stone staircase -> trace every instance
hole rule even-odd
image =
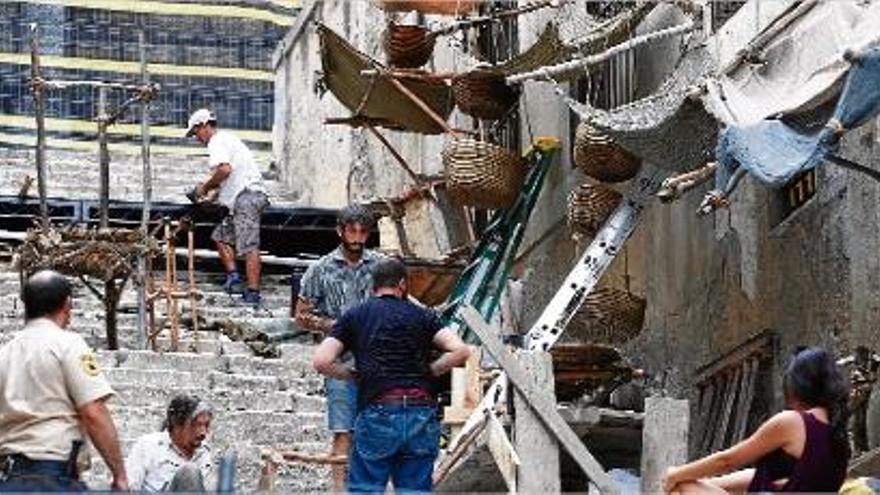
[[[194,393],[209,401],[216,408],[210,441],[216,455],[237,452],[236,487],[247,493],[256,489],[260,471],[260,450],[265,447],[289,448],[316,453],[326,452],[330,438],[325,429],[323,387],[321,378],[311,368],[310,362],[314,346],[310,341],[279,344],[280,359],[265,359],[254,356],[246,344],[233,341],[215,331],[199,331],[198,352],[157,352],[136,349],[135,314],[124,312],[118,316],[120,343],[125,350],[98,352],[100,362],[117,395],[110,403],[125,454],[138,436],[159,429],[168,401],[176,393]],[[220,290],[220,276],[200,273],[196,284],[207,296],[198,306],[208,322],[220,318],[251,319],[255,317],[285,318],[289,312],[289,290],[286,277],[274,275],[263,277],[264,308],[257,311],[238,303]],[[104,341],[103,312],[101,304],[86,288],[77,284],[72,329],[80,333],[96,348],[102,349]],[[0,343],[7,342],[22,325],[18,273],[5,266],[0,272]],[[310,465],[281,466],[275,487],[279,492],[324,491],[329,488],[329,469]],[[109,481],[107,468],[97,455],[93,454],[93,466],[85,477],[93,489],[107,488]],[[195,347],[196,338],[186,327],[181,336],[181,350]],[[123,310],[134,307],[134,292],[129,286],[121,302]],[[158,341],[160,348],[168,348],[167,328]],[[185,302],[182,315],[187,316],[188,306]]]

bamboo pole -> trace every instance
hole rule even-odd
[[[107,128],[108,117],[107,112],[107,88],[98,87],[98,108],[97,113],[99,156],[99,196],[100,228],[104,229],[109,227],[109,170],[110,160],[108,147]]]
[[[191,225],[187,232],[188,250],[188,269],[190,297],[190,310],[193,323],[192,324],[195,352],[199,352],[199,332],[198,313],[196,293],[195,267],[194,246],[194,233]]]
[[[426,103],[418,96],[398,80],[394,77],[389,76],[387,79],[395,88],[415,104],[447,133],[454,137],[459,137],[459,134],[449,126],[448,122],[441,117]]]
[[[150,124],[149,101],[144,98],[141,102],[142,172],[142,189],[143,199],[141,223],[140,228],[143,238],[144,246],[138,258],[137,275],[135,280],[139,281],[137,289],[137,307],[138,311],[137,324],[138,343],[141,348],[146,348],[146,329],[147,311],[145,298],[148,270],[146,259],[148,255],[146,251],[149,240],[149,224],[152,194],[152,179],[150,159]],[[146,51],[145,34],[142,30],[139,34],[139,49],[142,84],[146,87],[149,83],[149,77],[146,60]]]
[[[513,75],[506,78],[507,84],[518,84],[528,80],[537,79],[551,79],[555,76],[604,62],[623,52],[631,50],[639,46],[673,36],[691,31],[695,29],[694,21],[688,21],[682,24],[632,38],[628,41],[614,46],[603,52],[590,56],[551,66],[544,67],[531,71]]]
[[[39,196],[41,222],[43,230],[49,230],[49,221],[47,199],[45,153],[46,140],[45,131],[45,87],[43,86],[40,69],[39,46],[39,36],[37,24],[33,22],[30,26],[31,36],[31,85],[35,106],[36,132],[37,136],[35,154],[37,173],[38,192]]]
[[[412,169],[406,161],[384,136],[372,125],[368,123],[365,123],[365,127],[388,149],[391,154],[409,176],[415,183],[417,185],[422,185],[423,181],[419,177]]]

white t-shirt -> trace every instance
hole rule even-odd
[[[73,440],[83,440],[77,408],[96,400],[110,396],[114,393],[101,371],[96,356],[79,334],[59,328],[51,319],[39,318],[30,321],[16,338],[0,349],[0,455],[21,454],[37,460],[67,460]]]
[[[182,456],[170,438],[168,431],[161,431],[142,436],[134,444],[125,462],[128,480],[131,489],[136,491],[155,492],[165,491],[179,469],[186,464],[192,464],[200,469],[206,489],[212,490],[216,485],[216,474],[210,448],[204,443],[196,449],[191,459],[187,459]]]
[[[230,132],[219,130],[213,135],[208,144],[209,164],[212,169],[224,163],[229,163],[233,171],[220,186],[218,201],[231,210],[234,208],[235,201],[239,194],[246,189],[264,192],[266,191],[260,171],[253,158],[252,154],[242,141]]]

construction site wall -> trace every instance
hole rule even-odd
[[[880,233],[876,206],[880,193],[877,183],[866,176],[827,164],[815,171],[815,194],[795,207],[785,206],[787,191],[774,191],[745,178],[732,199],[733,207],[703,218],[695,214],[708,183],[674,204],[649,203],[640,226],[601,284],[627,288],[648,301],[643,333],[623,347],[630,360],[649,374],[648,387],[653,391],[691,400],[692,411],[698,407],[697,370],[720,359],[754,336],[767,332],[778,335],[771,368],[758,377],[770,400],[769,412],[782,407],[781,365],[798,345],[824,345],[845,356],[857,345],[873,345],[872,333],[880,322]],[[349,112],[328,93],[321,98],[316,88],[320,62],[317,37],[308,22],[292,30],[276,54],[276,107],[273,145],[284,179],[302,202],[335,207],[349,201],[399,193],[408,182],[391,157],[365,130],[321,125],[326,117],[347,117]],[[537,135],[558,136],[564,146],[560,162],[551,172],[529,225],[523,247],[530,252],[523,265],[525,329],[536,320],[590,239],[574,243],[564,223],[568,193],[587,179],[571,165],[571,133],[577,122],[548,83],[526,82],[520,105],[523,148]],[[381,59],[381,25],[386,19],[370,2],[325,1],[306,2],[302,11],[325,23],[363,51]],[[673,69],[681,49],[678,38],[637,52],[633,99],[651,93]],[[443,138],[388,132],[389,138],[418,172],[440,174]],[[758,12],[745,9],[722,27],[727,40],[714,48],[719,51],[741,48],[786,2]],[[845,136],[841,155],[875,169],[880,167],[876,121]],[[521,17],[518,27],[520,50],[530,46],[553,15],[552,11]],[[681,16],[658,8],[638,30],[644,33],[679,22]],[[464,67],[442,40],[438,43],[433,65],[446,71]],[[458,115],[453,121],[454,128],[469,122]],[[700,418],[692,413],[692,427]]]

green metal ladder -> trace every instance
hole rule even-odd
[[[531,166],[519,196],[510,207],[495,212],[467,266],[459,277],[441,312],[442,325],[454,328],[468,343],[478,343],[477,337],[458,316],[459,309],[467,305],[475,307],[486,321],[490,321],[497,310],[502,293],[516,257],[528,222],[549,171],[562,146],[556,138],[538,138],[525,156]]]

